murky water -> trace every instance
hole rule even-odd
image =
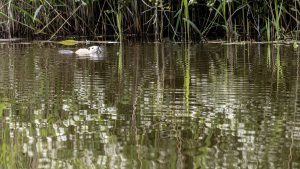
[[[96,59],[83,58],[73,55],[61,55],[57,51],[63,47],[55,45],[5,45],[0,45],[0,113],[1,135],[0,168],[163,168],[300,168],[300,137],[299,86],[300,53],[289,46],[247,45],[233,45],[229,46],[217,44],[189,45],[177,44],[142,44],[106,45],[106,51],[103,57]]]

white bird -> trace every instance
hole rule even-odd
[[[84,56],[91,55],[99,54],[104,51],[98,46],[92,46],[88,48],[81,48],[74,52],[78,55]]]
[[[71,50],[59,50],[59,53],[62,54],[72,54],[74,53],[80,56],[92,56],[90,57],[100,56],[101,53],[102,55],[103,49],[101,47],[97,46],[92,46],[88,48],[81,48],[75,51],[75,52]]]

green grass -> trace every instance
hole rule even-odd
[[[2,38],[24,37],[44,39],[55,39],[64,38],[67,36],[80,36],[101,37],[105,39],[109,37],[123,41],[124,37],[140,37],[160,41],[167,37],[180,41],[199,40],[206,37],[215,38],[221,37],[229,41],[240,39],[251,39],[260,40],[260,36],[262,41],[281,40],[285,40],[292,36],[293,40],[297,41],[299,36],[298,27],[299,1],[292,3],[281,0],[268,1],[270,0],[256,1],[246,0],[238,1],[224,0],[220,1],[210,0],[205,1],[195,0],[181,0],[180,3],[174,1],[152,0],[131,0],[109,0],[105,1],[99,0],[73,1],[54,0],[34,1],[22,1],[4,0],[0,2],[0,27],[3,28],[1,34]]]

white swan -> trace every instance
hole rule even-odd
[[[92,46],[88,48],[81,48],[76,51],[75,50],[75,54],[82,56],[86,56],[89,55],[91,56],[97,54],[99,54],[104,51],[98,46]]]

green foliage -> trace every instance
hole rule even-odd
[[[230,40],[240,37],[245,39],[278,40],[283,40],[287,39],[292,35],[293,39],[298,40],[298,27],[299,21],[298,17],[300,4],[298,0],[291,4],[289,1],[277,0],[272,1],[266,0],[259,1],[245,0],[240,1],[224,0],[219,1],[213,0],[202,1],[198,0],[184,0],[178,1],[152,0],[134,1],[124,0],[78,0],[74,1],[50,0],[41,0],[20,1],[6,0],[0,3],[1,8],[0,17],[0,27],[3,28],[6,38],[10,35],[20,37],[25,36],[36,37],[36,35],[52,39],[58,36],[75,35],[86,36],[113,35],[122,41],[124,35],[133,35],[150,37],[154,34],[157,39],[161,40],[165,37],[173,37],[173,39],[186,41],[198,39],[208,36],[226,37]]]

